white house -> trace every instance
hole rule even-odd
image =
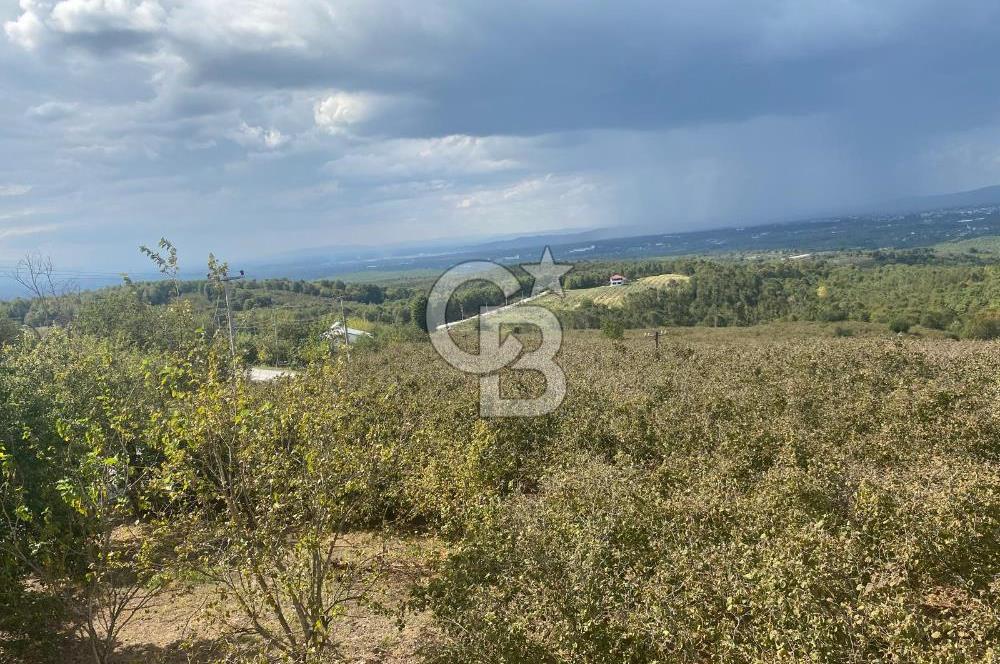
[[[371,337],[371,334],[362,330],[346,327],[346,336],[345,333],[345,325],[340,321],[336,321],[322,336],[326,339],[336,342],[342,342],[346,338],[348,345],[354,344],[364,337]]]
[[[626,280],[624,276],[620,274],[614,274],[610,276],[609,285],[612,286],[623,286]]]

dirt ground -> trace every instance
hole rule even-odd
[[[170,593],[146,614],[135,619],[122,634],[118,661],[129,664],[161,663],[165,664],[211,662],[225,656],[222,646],[218,641],[217,628],[203,616],[203,609],[212,591],[207,587],[194,592]],[[407,615],[401,630],[396,617],[382,614],[369,608],[356,606],[336,623],[335,640],[340,643],[342,654],[347,662],[400,664],[417,661],[417,651],[429,636],[429,617],[423,614]],[[86,653],[77,651],[71,661],[90,662]]]
[[[331,656],[331,661],[396,664],[416,662],[419,649],[432,637],[430,615],[410,612],[401,618],[399,610],[414,578],[424,570],[427,562],[442,552],[439,544],[424,537],[394,540],[389,547],[389,570],[373,597],[383,608],[353,604],[335,623],[334,635],[342,660]],[[219,626],[211,621],[206,609],[209,603],[218,597],[218,587],[209,582],[182,589],[172,589],[157,597],[154,603],[131,621],[122,632],[115,661],[124,664],[195,664],[226,660],[226,652]],[[58,660],[67,664],[85,664],[93,661],[84,641],[69,637],[61,644]]]

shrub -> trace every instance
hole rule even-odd
[[[611,318],[606,318],[601,325],[602,334],[609,339],[616,340],[622,340],[624,337],[624,327],[621,322]]]
[[[14,343],[19,337],[21,333],[21,325],[17,323],[13,320],[4,316],[0,316],[0,348],[7,344]]]
[[[450,635],[437,654],[443,661],[554,662],[630,661],[702,662],[707,652],[720,661],[980,661],[1000,636],[992,607],[1000,598],[994,574],[1000,565],[1000,473],[970,463],[933,460],[888,473],[860,470],[850,480],[822,464],[808,471],[786,456],[745,485],[728,485],[705,465],[652,473],[621,457],[613,464],[585,459],[550,477],[537,496],[513,499],[472,531],[420,596]]]
[[[92,554],[112,520],[162,517],[147,537],[178,576],[226,589],[211,601],[227,637],[250,631],[261,638],[238,643],[274,660],[313,661],[336,656],[336,620],[355,611],[384,571],[382,528],[420,532],[443,542],[446,555],[418,568],[417,604],[430,610],[428,661],[469,662],[952,662],[997,661],[1000,633],[1000,421],[996,409],[998,345],[867,338],[835,343],[775,326],[750,334],[734,330],[676,330],[654,355],[650,344],[612,344],[596,334],[567,335],[558,359],[571,386],[560,410],[540,418],[479,418],[478,378],[450,369],[427,344],[378,334],[378,344],[335,360],[322,356],[295,379],[252,385],[228,370],[228,345],[222,337],[181,355],[168,344],[98,340],[56,328],[41,342],[26,336],[0,354],[0,517],[0,553],[0,630],[17,632],[32,615],[19,595],[33,562],[48,566],[42,586],[93,594]],[[531,393],[542,377],[503,370],[504,395]],[[116,512],[101,520],[92,498],[114,494]],[[22,543],[41,556],[27,563],[8,554]],[[0,660],[19,660],[3,633]],[[154,478],[134,495],[126,477]]]
[[[153,599],[159,588],[144,558],[145,542],[139,537],[124,536],[141,514],[141,497],[148,479],[148,463],[155,458],[142,436],[158,403],[145,378],[146,368],[155,365],[152,357],[144,358],[130,348],[56,329],[37,344],[25,337],[2,357],[0,392],[4,406],[0,411],[0,595],[8,611],[24,609],[22,590],[29,575],[37,589],[56,604],[88,644],[96,662],[111,661],[119,632]],[[0,660],[5,658],[0,641]]]
[[[837,307],[833,307],[822,310],[818,316],[819,321],[828,322],[837,322],[847,320],[848,316],[846,312]]]
[[[927,328],[939,330],[944,330],[955,320],[955,316],[951,311],[934,310],[923,312],[920,318],[920,325]]]
[[[378,392],[359,395],[348,392],[346,378],[337,366],[325,365],[299,379],[278,384],[270,394],[240,380],[222,380],[214,371],[201,378],[164,421],[158,435],[165,459],[159,478],[165,511],[160,525],[176,543],[176,568],[183,577],[193,572],[218,584],[233,605],[218,601],[212,606],[226,637],[236,637],[229,614],[235,609],[258,639],[264,653],[304,663],[335,648],[331,626],[350,603],[367,600],[367,591],[384,570],[383,552],[377,540],[366,550],[345,545],[345,534],[361,526],[380,528],[386,489],[384,478],[393,476],[395,447],[403,442],[394,420],[384,418],[389,411]]]
[[[889,322],[889,330],[894,333],[901,334],[907,333],[910,329],[911,323],[908,319],[900,318],[896,318]]]
[[[578,386],[557,416],[555,433],[534,443],[549,448],[548,470],[531,490],[500,497],[467,520],[463,535],[419,594],[420,604],[431,609],[442,635],[431,661],[561,662],[990,661],[997,656],[1000,628],[995,609],[1000,598],[1000,432],[994,412],[994,349],[920,342],[905,347],[875,339],[842,344],[788,340],[726,343],[714,335],[710,342],[677,347],[653,362],[637,349],[609,355],[570,343],[564,352],[570,384]]]

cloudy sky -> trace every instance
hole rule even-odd
[[[0,0],[0,267],[35,248],[52,255],[59,265],[111,270],[132,268],[139,259],[135,247],[166,235],[200,259],[207,250],[244,259],[319,246],[376,244],[618,225],[675,230],[794,217],[897,196],[953,191],[1000,183],[1000,4],[993,0],[619,0],[613,3],[578,0],[22,0]]]

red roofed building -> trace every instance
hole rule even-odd
[[[610,276],[609,285],[614,286],[619,286],[624,285],[625,281],[625,277],[620,274],[614,274]]]

